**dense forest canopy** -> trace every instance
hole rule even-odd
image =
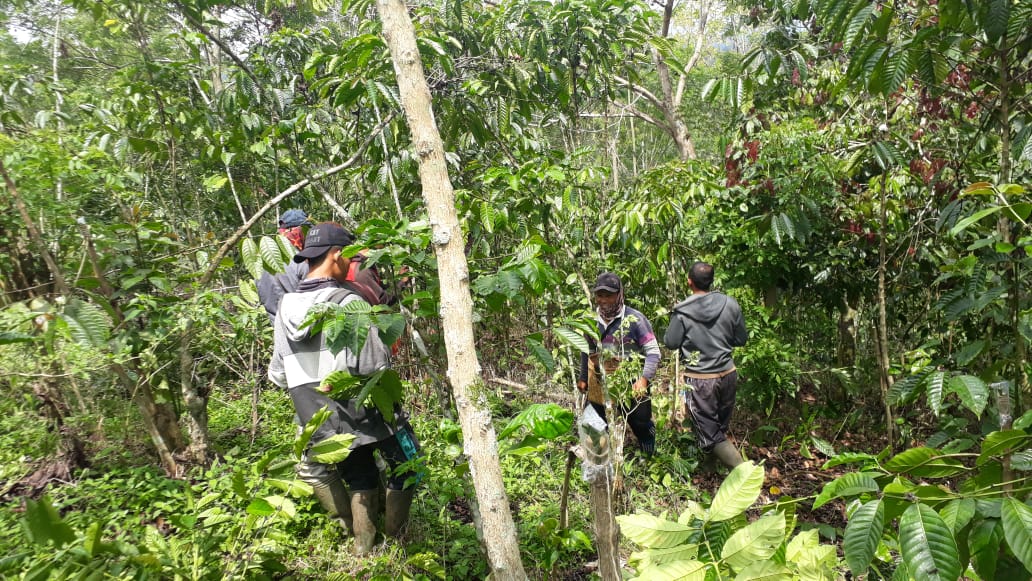
[[[0,0],[0,524],[0,573],[9,578],[220,578],[767,579],[1025,579],[1032,575],[1032,390],[1029,386],[1032,288],[1032,0],[677,0],[329,1]],[[296,427],[291,397],[266,379],[274,336],[255,284],[264,274],[282,272],[296,250],[276,230],[280,215],[293,207],[350,229],[358,240],[343,252],[377,269],[393,305],[341,310],[321,324],[333,343],[361,348],[370,324],[395,348],[391,370],[366,383],[334,376],[335,387],[385,411],[404,401],[422,448],[415,504],[407,530],[361,558],[294,472],[304,450],[337,463],[348,450],[308,447],[313,430]],[[697,260],[716,266],[716,287],[741,304],[750,340],[733,352],[739,378],[732,440],[747,461],[731,470],[710,467],[686,414],[682,360],[665,348],[650,388],[658,442],[652,457],[626,447],[619,420],[603,440],[585,427],[577,384],[580,358],[598,338],[591,285],[602,271],[621,276],[627,300],[662,338]],[[643,362],[629,357],[606,381],[608,399],[624,400]]]

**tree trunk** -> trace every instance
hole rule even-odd
[[[172,454],[184,446],[183,438],[172,406],[158,404],[155,400],[151,386],[145,378],[134,382],[124,367],[116,362],[111,362],[110,368],[140,411],[146,430],[154,445],[163,468],[170,477],[180,477],[180,469]],[[83,220],[78,226],[84,241],[87,255],[101,294],[110,301],[113,295],[113,288],[102,271],[98,255],[88,225]],[[122,311],[116,303],[111,304],[116,326],[120,326],[124,323]],[[146,375],[138,371],[135,376],[142,378]]]
[[[579,423],[580,445],[573,450],[582,461],[582,473],[589,486],[589,501],[594,525],[600,577],[605,581],[616,581],[622,578],[620,571],[619,556],[619,526],[615,519],[613,504],[615,490],[613,454],[611,442],[617,435],[608,433],[603,423],[589,406],[586,410],[590,416],[594,416],[598,421],[583,417]]]
[[[888,394],[891,386],[890,361],[888,349],[886,303],[886,289],[885,272],[887,267],[886,260],[886,238],[887,228],[886,191],[888,184],[888,176],[887,171],[882,177],[880,200],[881,207],[880,214],[879,256],[878,269],[878,319],[877,326],[878,342],[877,356],[878,364],[880,393],[885,412],[886,432],[890,449],[894,449],[895,439],[895,425]]]
[[[441,287],[441,313],[449,365],[448,374],[453,390],[481,517],[492,580],[527,579],[520,557],[516,532],[503,483],[496,436],[484,395],[484,386],[475,349],[468,267],[464,251],[464,240],[455,209],[454,194],[445,162],[443,146],[433,115],[429,90],[419,57],[414,28],[402,0],[377,0],[377,7],[383,23],[383,32],[391,53],[403,105],[412,135],[413,145],[419,161],[419,173],[432,230]]]

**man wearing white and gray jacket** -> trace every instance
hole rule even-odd
[[[664,343],[667,348],[678,351],[684,365],[686,383],[691,387],[687,403],[701,450],[714,455],[731,468],[743,462],[740,454],[726,437],[733,411],[736,393],[737,373],[732,354],[733,348],[744,346],[749,338],[740,306],[734,299],[722,293],[710,290],[714,279],[714,266],[703,262],[695,262],[689,270],[689,284],[693,294],[673,307],[669,326],[664,337]]]
[[[313,486],[317,498],[332,517],[339,517],[355,537],[354,552],[362,556],[371,550],[375,542],[379,473],[373,454],[378,451],[391,468],[387,481],[385,533],[396,537],[407,521],[414,490],[404,484],[415,475],[411,471],[399,473],[395,468],[415,456],[418,444],[402,410],[398,409],[396,425],[388,424],[375,406],[358,406],[355,399],[337,400],[327,397],[330,387],[322,382],[332,371],[343,370],[355,376],[367,376],[390,366],[389,349],[381,340],[376,329],[371,327],[360,353],[356,354],[345,348],[335,355],[328,349],[322,333],[312,334],[310,327],[300,328],[313,305],[324,303],[344,304],[365,299],[351,285],[360,260],[343,256],[341,250],[354,242],[353,236],[337,223],[321,223],[311,228],[306,236],[304,248],[295,255],[294,261],[308,261],[309,271],[295,291],[282,296],[274,324],[274,350],[268,373],[273,384],[287,388],[301,425],[306,423],[324,406],[333,413],[312,436],[311,442],[316,443],[335,434],[353,434],[355,438],[349,456],[336,466],[304,460],[298,467],[299,477]],[[340,480],[350,488],[350,500]]]

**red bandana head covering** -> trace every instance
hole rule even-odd
[[[300,226],[287,228],[279,228],[278,230],[279,234],[283,236],[294,246],[299,250],[303,248],[304,235]]]

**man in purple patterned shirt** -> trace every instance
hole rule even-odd
[[[588,401],[599,415],[605,420],[604,396],[599,378],[604,367],[607,373],[613,373],[621,361],[633,353],[644,355],[644,362],[641,374],[632,384],[633,397],[631,401],[618,403],[620,411],[626,415],[628,424],[638,441],[642,451],[649,457],[655,452],[655,425],[652,418],[652,404],[650,396],[650,384],[656,373],[661,356],[658,342],[648,319],[640,312],[625,305],[623,284],[619,276],[609,271],[599,276],[592,290],[595,298],[600,345],[592,339],[588,339],[591,354],[582,353],[578,384],[578,389],[588,394]]]

